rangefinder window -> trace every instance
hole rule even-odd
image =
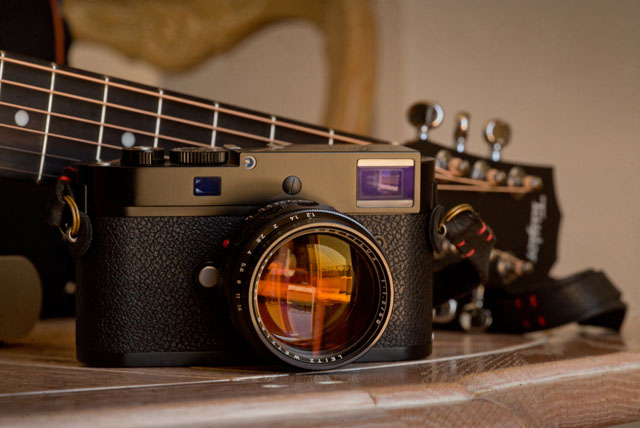
[[[414,203],[414,163],[412,159],[359,159],[357,166],[357,207],[412,207]]]

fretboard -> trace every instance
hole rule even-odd
[[[21,180],[46,181],[58,177],[66,166],[82,161],[117,159],[122,147],[141,146],[153,146],[168,149],[184,146],[223,146],[230,145],[248,148],[295,144],[368,144],[380,141],[233,106],[53,64],[5,52],[0,52],[0,175]]]

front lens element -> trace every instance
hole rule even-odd
[[[261,265],[261,270],[254,289],[254,302],[261,329],[269,336],[291,352],[317,358],[338,354],[347,350],[366,335],[377,320],[382,296],[377,271],[365,249],[352,240],[331,233],[307,233],[286,240],[275,247]]]

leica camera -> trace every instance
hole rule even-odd
[[[78,205],[89,217],[93,236],[88,251],[77,260],[77,359],[96,366],[141,366],[218,365],[245,362],[279,361],[303,369],[330,369],[355,361],[392,361],[422,358],[430,353],[432,336],[432,249],[428,238],[430,215],[435,195],[433,159],[421,159],[420,152],[394,145],[294,146],[256,150],[213,148],[176,148],[167,154],[160,148],[138,147],[123,150],[120,161],[79,164]]]

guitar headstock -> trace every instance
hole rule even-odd
[[[489,146],[489,156],[485,157],[469,153],[469,136],[473,130],[469,113],[463,112],[457,114],[452,144],[442,144],[432,141],[430,131],[442,123],[444,116],[443,108],[436,103],[423,102],[411,107],[408,114],[409,122],[418,130],[418,138],[407,145],[436,160],[436,178],[438,182],[438,201],[446,210],[462,203],[470,203],[493,230],[498,240],[493,256],[492,273],[490,282],[500,286],[532,283],[546,278],[556,259],[559,227],[561,215],[556,198],[552,167],[509,162],[503,160],[503,150],[510,142],[512,133],[509,124],[499,119],[493,119],[487,122],[481,131],[483,139]],[[456,252],[455,246],[446,244],[444,252]]]

